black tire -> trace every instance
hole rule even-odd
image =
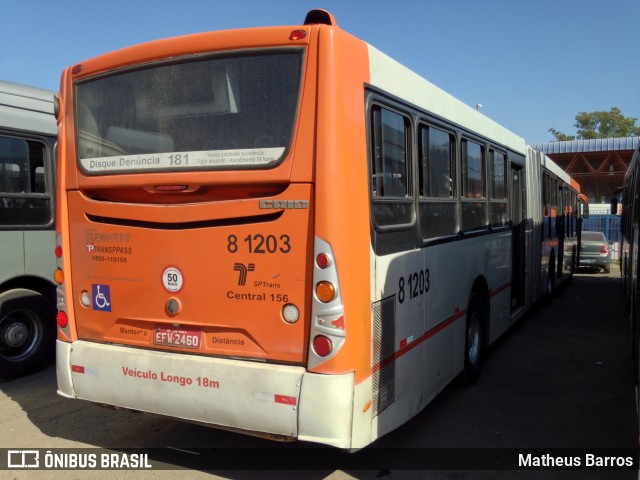
[[[474,384],[477,380],[481,371],[485,347],[484,328],[486,321],[486,313],[485,302],[480,294],[473,292],[470,297],[467,314],[465,337],[465,349],[464,353],[465,359],[464,368],[462,376],[463,382],[468,385]]]
[[[56,326],[56,310],[49,300],[37,292],[25,289],[14,289],[0,294],[0,381],[10,380],[35,371],[43,366],[51,359],[55,348]]]
[[[544,299],[545,303],[549,304],[552,300],[554,295],[555,289],[555,275],[556,277],[555,268],[555,257],[552,253],[549,263],[547,274],[547,279],[545,287],[544,295]]]

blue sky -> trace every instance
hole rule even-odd
[[[371,44],[470,105],[483,104],[482,112],[532,143],[553,140],[548,128],[553,127],[568,134],[575,134],[575,115],[582,111],[608,110],[615,105],[628,117],[640,117],[640,58],[638,54],[640,0],[377,0],[230,0],[110,0],[106,2],[89,2],[82,0],[1,0],[2,26],[0,30],[0,79],[56,90],[63,68],[108,51],[155,39],[204,31],[259,26],[300,24],[310,8],[325,8],[333,13],[340,27]]]

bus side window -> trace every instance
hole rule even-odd
[[[490,155],[491,181],[490,190],[491,194],[490,199],[490,218],[492,227],[500,227],[507,226],[509,221],[508,211],[507,184],[507,163],[505,154],[494,150],[490,150]]]
[[[0,136],[0,227],[11,226],[42,226],[50,224],[53,220],[50,198],[46,188],[44,160],[45,152],[45,147],[41,142],[5,136]]]
[[[455,197],[455,163],[454,150],[455,142],[453,134],[431,126],[419,125],[419,167],[420,227],[422,238],[428,239],[457,234],[457,203]]]
[[[27,142],[24,140],[2,136],[0,139],[0,162],[1,174],[0,193],[7,194],[25,193],[28,189],[28,177],[27,172],[29,156],[29,150]]]
[[[461,161],[462,175],[462,229],[465,231],[476,230],[486,228],[487,224],[486,213],[486,190],[485,147],[475,142],[467,140],[463,140]]]
[[[404,118],[399,114],[378,107],[373,113],[374,117],[374,168],[373,175],[374,195],[380,197],[406,197],[408,193],[407,170],[407,135]]]
[[[372,110],[371,124],[372,130],[371,188],[375,223],[379,226],[404,225],[411,223],[413,219],[413,213],[410,186],[410,122],[408,117],[382,107],[374,106]]]

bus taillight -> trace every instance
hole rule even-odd
[[[173,192],[184,191],[188,189],[188,185],[155,185],[155,190],[159,192]]]
[[[318,356],[322,357],[326,357],[331,353],[333,345],[330,339],[322,335],[317,335],[313,340],[313,347],[314,351]]]
[[[54,273],[54,280],[57,285],[61,285],[64,281],[64,274],[62,270],[63,269],[57,268]]]
[[[336,290],[334,286],[331,282],[326,281],[322,281],[317,283],[316,288],[316,295],[319,300],[324,303],[329,303],[334,299],[336,294]]]
[[[316,258],[316,264],[320,269],[324,270],[330,266],[331,266],[331,258],[327,253],[321,252],[323,253],[318,254]]]
[[[302,30],[295,30],[290,33],[289,40],[295,41],[298,40],[304,39],[306,36],[306,31]]]
[[[57,322],[60,327],[65,328],[68,324],[68,315],[63,311],[59,311],[56,317]]]
[[[337,263],[330,244],[316,236],[314,248],[312,320],[309,344],[309,353],[308,368],[315,368],[333,357],[345,343],[347,326],[345,319],[344,308],[337,268]]]
[[[54,271],[53,278],[56,285],[57,308],[58,312],[56,318],[58,326],[63,329],[67,328],[69,323],[69,317],[67,313],[67,308],[63,284],[65,280],[65,277],[63,269],[63,252],[61,235],[57,232],[56,237],[56,244],[54,252],[56,259],[56,270]]]

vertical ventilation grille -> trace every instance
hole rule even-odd
[[[395,363],[393,357],[395,350],[395,313],[396,297],[391,296],[373,304],[373,323],[374,327],[372,353],[372,365],[374,369],[373,380],[373,417],[377,415],[394,402],[395,398]]]

